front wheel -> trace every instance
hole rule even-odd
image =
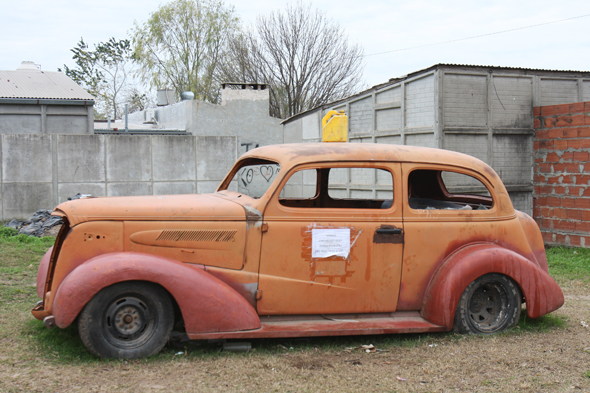
[[[103,289],[91,299],[82,311],[79,318],[78,325],[80,338],[87,349],[95,356],[113,358],[137,358],[156,354],[163,348],[167,341],[172,329],[174,318],[173,306],[169,294],[161,287],[152,283],[132,281],[118,283]]]
[[[458,333],[489,334],[505,330],[516,325],[520,317],[521,309],[521,293],[519,287],[509,278],[503,275],[494,273],[481,276],[468,285],[461,297],[456,310],[454,322],[454,331]]]

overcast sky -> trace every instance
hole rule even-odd
[[[567,70],[590,70],[590,0],[533,0],[445,1],[423,0],[404,1],[388,0],[316,0],[311,3],[344,28],[351,42],[360,43],[364,48],[366,56],[364,77],[367,87],[440,63],[484,65]],[[102,0],[98,1],[44,0],[10,1],[0,0],[0,70],[15,70],[24,59],[41,65],[42,70],[55,71],[64,64],[73,65],[71,50],[82,36],[86,42],[92,44],[114,37],[118,39],[127,38],[134,21],[142,23],[165,1],[157,0]],[[288,1],[278,0],[251,0],[247,1],[225,1],[235,6],[236,12],[244,24],[253,24],[257,15],[284,8]],[[540,24],[544,25],[523,29],[519,28]],[[464,40],[460,39],[481,35],[485,36]],[[452,43],[437,44],[452,40],[460,40]],[[491,34],[513,29],[517,30],[496,34]]]

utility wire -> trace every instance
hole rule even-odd
[[[365,57],[380,55],[389,53],[398,52],[421,48],[444,44],[461,41],[488,36],[500,34],[514,31],[532,28],[540,26],[562,22],[586,17],[590,16],[590,14],[586,14],[584,15],[578,16],[559,20],[541,23],[533,25],[525,26],[501,31],[483,34],[462,38],[439,42],[417,46],[404,48],[393,50],[369,54],[362,56]]]

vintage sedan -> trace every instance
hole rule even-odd
[[[500,178],[488,165],[473,157],[445,150],[382,144],[326,143],[277,145],[258,148],[241,156],[214,194],[91,198],[62,203],[52,212],[65,220],[54,247],[42,258],[37,279],[37,292],[42,299],[31,312],[48,326],[64,328],[77,321],[82,342],[90,352],[100,357],[133,358],[156,354],[166,344],[174,327],[191,339],[250,339],[266,337],[326,336],[455,331],[461,333],[491,334],[516,325],[524,301],[529,318],[538,318],[562,306],[564,299],[560,288],[549,275],[543,241],[537,224],[527,215],[515,210]]]

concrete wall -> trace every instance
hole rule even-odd
[[[534,178],[535,182],[534,199],[534,217],[541,229],[545,243],[551,244],[590,247],[590,101],[572,104],[535,107],[535,124],[536,132],[534,145],[535,159]]]
[[[279,122],[283,120],[269,116],[269,92],[267,88],[261,89],[252,89],[248,84],[243,84],[244,88],[238,89],[226,88],[222,90],[222,104],[218,105],[200,101],[184,101],[176,104],[149,110],[148,117],[153,113],[160,128],[185,130],[189,133],[196,136],[212,135],[237,137],[238,151],[243,153],[257,146],[283,143],[283,129]],[[133,123],[142,123],[146,117],[143,111],[130,114],[129,121]],[[234,86],[242,84],[231,84]]]
[[[533,106],[546,102],[557,103],[570,103],[590,98],[590,73],[574,73],[518,69],[439,65],[375,87],[344,100],[329,104],[287,120],[284,124],[285,142],[320,141],[321,118],[330,110],[344,110],[349,117],[349,142],[400,144],[442,148],[466,153],[481,159],[492,166],[503,180],[517,209],[532,215],[532,203],[533,181],[532,176],[533,154]]]
[[[77,193],[86,193],[95,196],[151,195],[198,193],[213,192],[238,157],[238,138],[234,136],[157,136],[70,135],[0,135],[1,167],[1,220],[27,218],[40,208],[50,209]]]
[[[9,99],[4,99],[0,106],[0,134],[93,134],[93,106],[76,105],[64,103],[67,100],[59,100],[62,104],[43,104],[43,102],[53,100],[39,100],[40,104],[29,103],[11,104],[3,103]],[[29,100],[36,102],[36,100]]]

